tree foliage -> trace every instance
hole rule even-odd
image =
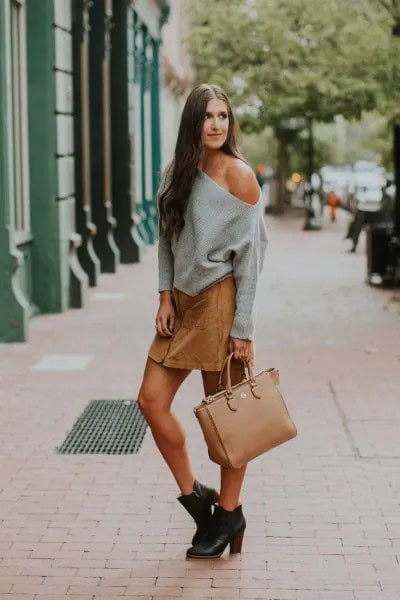
[[[191,4],[191,17],[193,25],[189,41],[199,81],[208,81],[222,85],[232,97],[243,128],[247,131],[261,131],[268,125],[277,126],[283,118],[302,116],[320,121],[330,121],[338,113],[347,118],[359,118],[363,111],[379,108],[390,114],[395,113],[400,103],[400,50],[398,42],[392,35],[393,14],[377,0],[261,0],[194,0]]]

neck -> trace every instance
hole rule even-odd
[[[199,169],[200,167],[203,171],[216,166],[220,163],[224,153],[219,149],[215,150],[209,149],[204,148],[202,158],[199,164]]]

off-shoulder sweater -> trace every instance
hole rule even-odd
[[[263,214],[262,194],[255,205],[246,203],[227,191],[202,171],[199,170],[190,194],[184,216],[185,224],[179,236],[169,241],[160,234],[158,250],[159,266],[159,291],[177,289],[191,296],[195,296],[207,288],[233,275],[236,285],[236,311],[230,335],[240,339],[254,339],[254,311],[257,283],[263,264],[267,241],[267,237]]]

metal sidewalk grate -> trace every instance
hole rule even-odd
[[[57,453],[64,454],[130,454],[138,452],[143,441],[147,425],[135,400],[92,400],[78,418],[62,444],[56,448]]]

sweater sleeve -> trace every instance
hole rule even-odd
[[[232,337],[250,340],[254,339],[254,307],[258,280],[263,264],[267,242],[267,238],[265,226],[262,216],[257,213],[257,217],[249,225],[248,234],[241,244],[234,253],[233,260],[233,273],[236,284],[236,311],[230,334]]]
[[[158,257],[159,292],[167,290],[172,290],[174,277],[174,259],[171,247],[171,242],[164,237],[161,232],[159,226]],[[157,206],[159,202],[160,195],[167,185],[169,167],[167,167],[162,174],[157,195]]]
[[[163,237],[161,233],[159,234],[158,251],[158,261],[159,283],[159,292],[167,290],[172,290],[173,286],[174,272],[174,265],[173,254],[171,248],[171,242]]]

